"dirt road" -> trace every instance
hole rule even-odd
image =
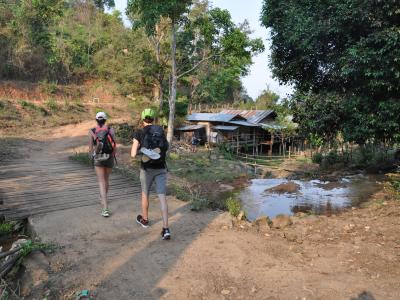
[[[231,220],[227,213],[211,211],[191,212],[186,204],[173,198],[169,198],[171,220],[172,240],[163,242],[160,238],[161,223],[157,200],[153,198],[150,205],[152,226],[146,230],[136,225],[134,219],[139,210],[138,196],[127,199],[112,198],[110,207],[113,213],[109,219],[102,218],[99,213],[99,205],[88,206],[53,212],[33,217],[31,222],[38,236],[45,242],[58,244],[61,248],[47,258],[49,265],[44,268],[45,276],[36,281],[37,286],[32,287],[22,284],[26,293],[31,292],[27,299],[39,298],[46,290],[60,298],[71,299],[76,291],[87,289],[94,291],[99,299],[336,299],[400,299],[400,203],[385,198],[385,194],[378,194],[373,204],[364,209],[356,209],[337,216],[294,218],[294,225],[284,229],[274,229],[261,233],[249,224],[231,229]],[[89,122],[74,126],[67,126],[48,132],[41,151],[33,153],[33,157],[51,159],[69,164],[67,157],[72,149],[84,144]],[[64,139],[70,139],[71,143],[64,143]]]

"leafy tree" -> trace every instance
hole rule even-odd
[[[172,0],[168,1],[156,0],[152,1],[140,0],[128,0],[128,6],[127,10],[128,14],[134,15],[134,26],[140,26],[144,27],[148,35],[151,36],[155,34],[156,26],[159,22],[161,18],[168,18],[171,22],[171,59],[172,63],[171,70],[171,89],[169,103],[169,114],[167,138],[170,143],[173,137],[175,114],[175,109],[177,90],[177,76],[176,53],[176,38],[177,28],[180,22],[182,22],[184,15],[187,12],[192,1],[190,0]]]
[[[105,7],[110,8],[116,7],[115,6],[115,1],[113,0],[94,0],[94,4],[95,4],[97,8],[104,10]]]
[[[256,98],[256,102],[257,108],[262,109],[272,108],[272,107],[276,105],[279,99],[279,95],[275,94],[275,93],[268,89],[267,90],[263,90],[260,95]]]
[[[399,5],[397,1],[340,0],[334,1],[290,1],[265,0],[262,15],[262,23],[271,29],[272,47],[272,64],[274,73],[282,82],[295,84],[300,89],[326,90],[341,92],[352,92],[363,93],[376,99],[381,97],[398,96],[400,89],[400,62],[398,58],[400,54],[400,22]]]
[[[317,1],[290,1],[265,0],[261,17],[263,24],[271,30],[272,50],[272,66],[274,75],[282,82],[294,84],[299,92],[293,99],[296,119],[302,127],[312,133],[318,134],[326,139],[334,138],[336,132],[342,132],[346,140],[359,143],[372,142],[395,142],[398,138],[399,119],[400,65],[400,18],[398,1],[385,0],[381,1],[355,0]]]
[[[180,79],[183,85],[189,85],[192,90],[190,94],[191,98],[199,95],[206,100],[226,99],[226,91],[231,89],[233,94],[234,89],[239,90],[241,86],[240,77],[247,74],[251,61],[252,55],[263,50],[263,45],[260,39],[253,40],[249,38],[248,26],[244,25],[241,27],[235,26],[228,11],[219,9],[208,10],[208,1],[196,1],[195,5],[191,5],[193,1],[162,1],[155,1],[151,2],[130,0],[128,4],[128,11],[133,18],[134,27],[144,27],[150,37],[155,38],[160,35],[158,30],[162,24],[163,18],[168,18],[171,23],[171,78],[169,106],[168,140],[172,140],[178,79]]]

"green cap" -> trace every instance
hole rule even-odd
[[[156,114],[154,110],[150,108],[146,108],[145,111],[144,109],[141,115],[142,119],[150,118],[151,119],[155,119],[155,116]]]

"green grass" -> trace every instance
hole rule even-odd
[[[54,112],[59,110],[60,108],[57,102],[53,99],[50,99],[45,102],[45,105],[49,110]]]
[[[178,199],[186,202],[190,202],[190,209],[193,211],[199,211],[209,206],[209,201],[202,194],[202,193],[199,188],[187,186],[180,186],[175,184],[171,184],[168,188],[169,188],[169,192],[173,195]]]
[[[219,160],[209,160],[207,152],[199,152],[191,154],[182,154],[170,153],[168,161],[168,167],[172,173],[177,176],[185,178],[189,181],[195,183],[213,182],[217,181],[226,182],[231,182],[236,178],[244,175],[234,169],[235,161]]]
[[[235,198],[231,197],[227,199],[225,204],[227,209],[232,216],[237,217],[239,214],[242,208],[240,200],[239,200]]]
[[[69,158],[74,161],[79,162],[86,165],[92,165],[93,163],[92,159],[89,157],[88,153],[84,152],[77,152],[73,154],[75,155],[70,156]]]
[[[11,223],[5,222],[4,223],[0,223],[0,236],[3,235],[7,235],[12,233],[13,229],[13,225]]]
[[[7,126],[8,125],[14,121],[18,120],[21,118],[20,114],[15,106],[11,101],[6,100],[2,99],[4,100],[0,100],[0,117],[3,126]]]

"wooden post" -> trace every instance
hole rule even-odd
[[[237,130],[237,155],[239,152],[239,127]]]
[[[253,156],[255,156],[255,146],[256,142],[255,135],[255,128],[253,128]]]

